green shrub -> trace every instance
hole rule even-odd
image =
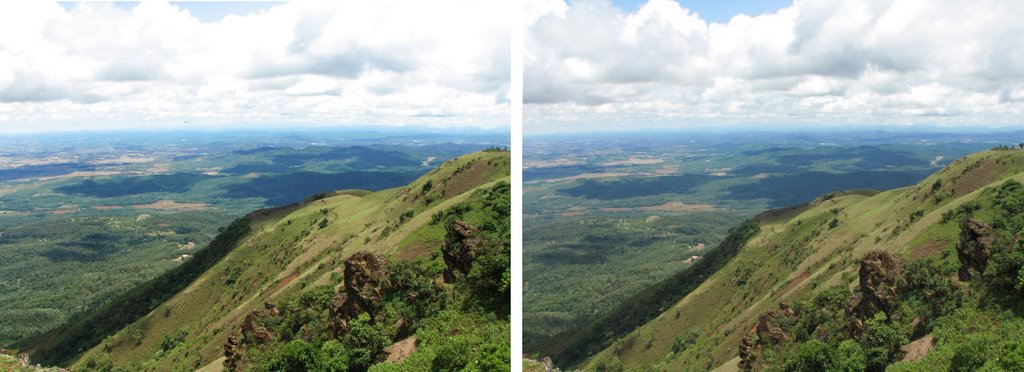
[[[865,350],[867,361],[868,370],[883,370],[900,352],[900,347],[909,342],[907,335],[900,329],[893,325],[886,322],[885,313],[879,312],[875,317],[866,321],[867,330],[862,337],[861,343]]]
[[[950,371],[975,371],[984,365],[987,360],[987,341],[977,337],[970,337],[964,342],[956,346],[950,365]]]
[[[786,358],[782,367],[783,371],[792,372],[815,371],[831,371],[836,369],[837,359],[837,351],[828,345],[818,340],[812,340],[801,344]]]
[[[185,341],[190,331],[186,328],[176,330],[173,335],[164,335],[161,341],[161,350],[166,351],[172,350],[180,344]]]
[[[852,340],[844,340],[837,346],[835,370],[848,372],[863,371],[867,368],[867,357],[861,345]]]
[[[382,356],[385,348],[392,343],[387,331],[382,326],[374,324],[367,313],[361,313],[357,319],[352,320],[350,324],[351,330],[346,336],[344,341],[345,345],[349,347],[349,363],[351,368],[361,370],[366,370]]]
[[[319,360],[321,359],[319,349],[303,340],[299,339],[290,342],[282,346],[275,355],[273,355],[261,369],[272,371],[308,371],[317,370]]]
[[[435,371],[456,371],[461,370],[472,362],[472,356],[475,354],[473,350],[475,341],[463,335],[456,335],[437,350],[436,355],[431,368]]]
[[[323,371],[337,372],[349,370],[348,352],[342,344],[336,340],[331,340],[324,343],[320,349],[322,357],[322,361],[318,364]]]
[[[691,331],[684,335],[676,336],[673,341],[672,348],[672,353],[677,353],[681,352],[696,342],[699,336],[696,332]]]

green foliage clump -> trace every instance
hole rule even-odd
[[[672,352],[677,354],[683,351],[691,345],[693,345],[697,340],[699,336],[696,332],[691,331],[684,335],[676,336],[673,340],[672,348]]]
[[[867,365],[870,370],[884,370],[885,366],[891,363],[900,352],[900,347],[909,342],[907,334],[897,327],[887,321],[884,313],[878,312],[874,318],[869,319],[865,322],[867,329],[861,340],[867,359]]]
[[[836,365],[838,357],[836,351],[828,345],[818,340],[813,340],[800,344],[789,356],[783,363],[782,370],[787,372],[810,371],[830,371],[837,370]]]
[[[169,351],[173,349],[183,342],[184,342],[190,332],[187,328],[177,329],[172,335],[164,335],[161,341],[161,350],[165,351]]]

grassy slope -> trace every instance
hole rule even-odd
[[[728,364],[734,365],[740,340],[762,313],[807,294],[838,284],[854,285],[859,258],[871,250],[887,250],[910,258],[937,256],[954,249],[958,230],[940,222],[943,213],[977,197],[981,189],[1011,179],[1024,180],[1024,151],[989,151],[962,158],[916,185],[875,194],[859,192],[821,198],[793,218],[761,216],[761,230],[734,259],[699,287],[656,318],[622,338],[584,363],[583,368],[590,369],[621,364],[626,369],[649,367],[658,370],[705,370]],[[694,331],[698,335],[696,343],[677,355],[670,352],[674,338]],[[933,192],[933,187],[940,179],[942,184]],[[830,227],[833,218],[838,221],[838,226]]]
[[[474,190],[509,178],[509,154],[505,152],[481,152],[450,160],[406,187],[373,192],[341,192],[326,198],[308,202],[296,208],[255,215],[251,222],[252,232],[241,240],[236,248],[182,291],[145,316],[94,347],[77,360],[109,351],[115,365],[152,359],[159,351],[162,337],[181,329],[188,329],[187,348],[177,348],[162,356],[156,369],[179,367],[198,368],[216,362],[223,354],[222,346],[232,328],[240,324],[246,315],[253,310],[310,285],[341,282],[343,260],[356,251],[370,250],[401,259],[429,255],[440,246],[444,235],[444,226],[430,224],[432,215],[464,199]],[[429,181],[432,185],[429,192],[423,192],[423,185]],[[413,216],[400,223],[407,211],[413,211]],[[61,340],[45,340],[44,346]]]

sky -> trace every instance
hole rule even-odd
[[[240,128],[365,125],[501,128],[509,126],[510,3],[499,1],[440,0],[431,2],[382,0],[369,2],[296,1],[285,3],[200,3],[155,1],[110,3],[0,2],[0,133],[133,128]]]
[[[1024,2],[1007,0],[861,1],[805,0],[778,2],[687,0],[614,1],[602,0],[529,0],[527,4],[524,67],[524,131],[533,133],[654,128],[747,128],[899,125],[964,126],[1020,126],[1024,112],[1024,22]]]

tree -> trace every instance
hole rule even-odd
[[[962,343],[957,346],[952,357],[950,367],[950,371],[973,371],[978,369],[984,365],[987,360],[987,347],[988,341],[984,339],[976,337],[970,337]]]
[[[365,370],[378,361],[383,354],[384,350],[391,342],[387,332],[381,326],[374,324],[367,313],[362,313],[350,323],[351,329],[345,339],[345,345],[349,347],[349,364],[352,370]]]
[[[837,355],[836,350],[824,343],[816,339],[800,344],[796,349],[785,361],[782,368],[785,371],[801,372],[806,371],[831,371],[836,369],[837,359]]]
[[[318,365],[322,356],[319,349],[312,345],[301,339],[296,339],[286,344],[274,355],[267,362],[264,368],[271,371],[305,371],[318,370]]]
[[[886,317],[884,312],[878,312],[874,318],[866,320],[867,330],[863,336],[861,342],[866,352],[867,364],[868,370],[877,371],[884,370],[886,366],[900,353],[900,347],[909,342],[907,335],[901,330],[894,326],[886,322]]]

